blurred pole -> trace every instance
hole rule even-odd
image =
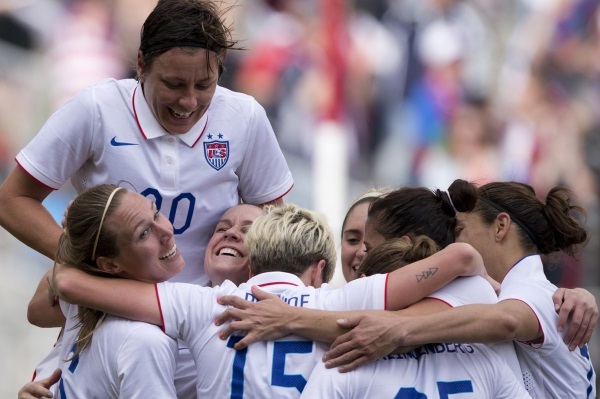
[[[344,124],[344,106],[345,54],[348,42],[345,24],[346,13],[344,0],[320,0],[321,29],[324,46],[324,53],[321,62],[321,67],[324,78],[324,90],[327,95],[328,100],[321,112],[320,118],[315,135],[313,159],[313,171],[314,175],[313,200],[315,210],[324,214],[334,232],[335,236],[339,238],[347,201],[348,170],[347,149],[347,134]],[[339,280],[341,274],[338,266],[332,284],[339,285],[344,282],[343,277]]]

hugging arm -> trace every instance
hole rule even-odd
[[[27,314],[27,318],[30,323],[39,327],[62,327],[65,322],[65,318],[56,299],[56,295],[50,285],[49,280],[52,275],[52,267],[42,278],[28,305]]]
[[[563,338],[564,343],[568,345],[570,350],[580,347],[589,342],[598,320],[598,308],[595,297],[588,291],[582,288],[568,289],[560,288],[554,293],[553,298],[555,308],[559,315],[557,328],[559,332],[562,332],[566,326],[567,330]]]
[[[56,264],[57,270],[54,277],[54,287],[59,297],[67,302],[94,309],[125,318],[141,321],[162,326],[162,322],[156,293],[155,284],[147,283],[134,280],[118,278],[110,278],[94,276],[68,266]]]
[[[393,347],[405,347],[437,342],[478,343],[489,343],[516,340],[535,342],[540,337],[541,331],[535,315],[529,306],[518,300],[504,300],[496,304],[488,305],[467,305],[424,316],[410,317],[399,315],[391,319],[369,316],[359,317],[340,321],[341,326],[352,330],[338,338],[324,357],[327,367],[340,367],[340,371],[351,371],[373,358],[374,349],[368,347],[373,331],[380,331],[378,339]]]
[[[264,293],[253,286],[253,294],[260,302],[249,302],[234,296],[225,296],[219,299],[221,304],[233,306],[216,319],[217,325],[233,320],[222,332],[222,339],[226,338],[234,332],[239,330],[247,332],[246,336],[237,344],[236,349],[240,349],[255,341],[276,339],[290,333],[325,342],[332,342],[341,334],[347,331],[337,324],[336,320],[368,314],[372,314],[376,311],[362,311],[334,312],[288,306],[275,295]],[[471,245],[458,243],[449,246],[430,257],[398,269],[389,274],[386,294],[388,310],[396,310],[404,308],[420,300],[439,289],[458,276],[476,275],[486,273],[481,257]],[[379,311],[380,316],[387,317],[383,311]]]

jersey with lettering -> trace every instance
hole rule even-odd
[[[77,324],[77,306],[61,301],[61,307],[67,318],[60,362],[62,372],[57,389],[57,397],[63,399],[88,398],[106,399],[113,398],[177,398],[174,383],[174,375],[177,353],[177,341],[164,334],[159,327],[146,323],[128,320],[108,315],[94,332],[90,344],[75,357],[74,353],[76,348],[77,330],[70,329]]]
[[[531,399],[527,392],[510,370],[506,362],[488,346],[481,344],[457,344],[446,343],[425,345],[405,354],[391,354],[361,366],[352,372],[340,373],[337,368],[326,369],[322,361],[315,366],[301,397],[309,399],[395,398],[404,399],[436,399],[440,398],[473,399]]]
[[[156,285],[166,334],[187,341],[197,366],[198,376],[198,397],[269,398],[298,398],[304,387],[312,369],[327,349],[323,344],[291,335],[272,342],[256,342],[240,352],[231,349],[242,337],[233,335],[226,341],[220,340],[217,335],[221,329],[212,322],[225,308],[217,303],[216,298],[225,295],[236,295],[252,301],[251,286],[257,285],[265,290],[279,295],[286,303],[295,306],[327,310],[385,309],[385,298],[387,275],[377,275],[352,281],[341,288],[335,289],[325,283],[321,288],[306,287],[297,276],[286,273],[272,272],[258,275],[238,287],[227,281],[222,285],[213,289],[183,284],[163,283]],[[482,279],[466,278],[473,283],[471,293],[474,298],[479,296],[481,284],[490,285]]]
[[[508,272],[501,285],[500,300],[514,299],[526,303],[536,315],[543,334],[543,342],[538,344],[516,341],[517,356],[520,362],[526,388],[533,399],[550,398],[595,398],[596,393],[595,375],[587,345],[570,352],[563,340],[563,335],[556,330],[558,315],[555,310],[552,296],[558,287],[548,281],[543,271],[543,265],[539,255],[532,255],[522,259]]]
[[[498,298],[492,286],[482,276],[474,276],[472,277],[458,277],[439,290],[428,296],[442,301],[453,307],[461,306],[471,304],[492,304],[497,303]],[[511,370],[519,382],[523,385],[522,373],[514,345],[512,341],[486,344],[492,349],[501,357],[505,360]]]
[[[293,180],[264,109],[250,96],[218,87],[206,113],[187,134],[170,134],[158,123],[144,97],[141,84],[132,79],[119,80],[107,79],[85,89],[52,115],[34,138],[16,157],[18,164],[31,176],[52,189],[59,189],[69,178],[77,192],[101,183],[124,184],[131,185],[139,193],[152,199],[173,225],[178,247],[186,261],[186,268],[171,280],[208,285],[209,281],[203,270],[205,248],[218,220],[227,209],[242,201],[258,205],[283,197],[292,188]]]

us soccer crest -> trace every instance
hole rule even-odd
[[[229,155],[229,141],[213,141],[211,142],[204,142],[204,151],[205,157],[209,165],[215,169],[215,170],[219,170],[227,163]]]

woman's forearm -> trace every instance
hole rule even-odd
[[[69,267],[60,266],[61,270],[55,275],[55,288],[59,296],[67,302],[91,308],[122,317],[146,322],[158,325],[162,325],[154,284],[119,278],[109,278],[94,276]]]

